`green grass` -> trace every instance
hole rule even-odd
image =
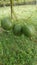
[[[19,18],[21,18],[25,19],[31,16],[33,12],[34,13],[36,9],[36,6],[32,5],[34,6],[29,5],[31,6],[28,5],[26,6],[15,6],[14,9],[15,13],[16,11],[16,16]],[[6,16],[10,16],[10,10],[11,12],[10,7],[5,7],[3,8],[4,7],[0,8],[0,17]]]
[[[16,36],[12,33],[8,33],[10,34],[3,32],[0,36],[0,61],[1,59],[0,64],[6,65],[4,64],[9,65],[15,65],[13,64],[17,65],[17,64],[19,65],[28,64],[28,65],[33,64],[31,63],[35,61],[36,50],[37,48],[36,46],[37,44],[31,41],[26,37],[23,35],[19,37],[20,36]],[[36,48],[35,49],[35,47],[36,47]]]
[[[26,22],[35,26],[36,32],[36,36],[34,40],[34,37],[32,41],[24,35],[23,34],[20,36],[15,36],[13,32],[11,31],[8,33],[4,31],[2,31],[1,27],[0,30],[1,28],[0,33],[0,65],[37,65],[37,11],[35,6],[31,7],[33,6],[21,6],[21,9],[20,7],[18,8],[19,7],[14,7],[15,11],[17,11],[16,14],[18,14],[18,19],[21,21],[15,22],[15,21],[12,23],[18,23],[22,24],[22,22],[25,22],[24,17],[25,19],[31,16],[32,14],[32,17],[31,18],[26,20]],[[10,16],[10,8],[6,7],[8,8],[0,8],[0,22],[2,18],[6,16],[6,17],[9,16]],[[6,12],[4,12],[2,14],[2,10]],[[20,12],[20,10],[21,10],[21,11]],[[22,12],[23,12],[23,13],[22,14]]]

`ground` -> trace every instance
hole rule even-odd
[[[2,32],[2,28],[0,28],[0,65],[26,65],[24,64],[28,65],[32,65],[31,63],[33,62],[33,65],[36,65],[37,65],[37,12],[36,6],[30,6],[32,5],[28,6],[18,6],[16,7],[15,5],[14,10],[16,13],[16,15],[20,21],[22,18],[22,20],[25,19],[29,19],[27,18],[31,17],[31,21],[30,19],[26,21],[26,22],[30,24],[30,23],[33,24],[36,30],[36,37],[34,38],[32,39],[34,40],[31,40],[24,35],[23,34],[20,36],[15,36],[12,31],[8,33],[7,33],[3,31]],[[6,17],[10,16],[10,7],[3,7],[5,8],[0,8],[0,27],[1,25],[1,19],[6,16]],[[33,60],[33,56],[35,56],[34,62]],[[34,51],[31,50],[34,49]],[[36,49],[36,53],[35,51]],[[24,20],[24,22],[25,22],[25,21]],[[20,22],[19,21],[19,23],[20,23]],[[28,62],[28,60],[29,60],[29,61]]]

